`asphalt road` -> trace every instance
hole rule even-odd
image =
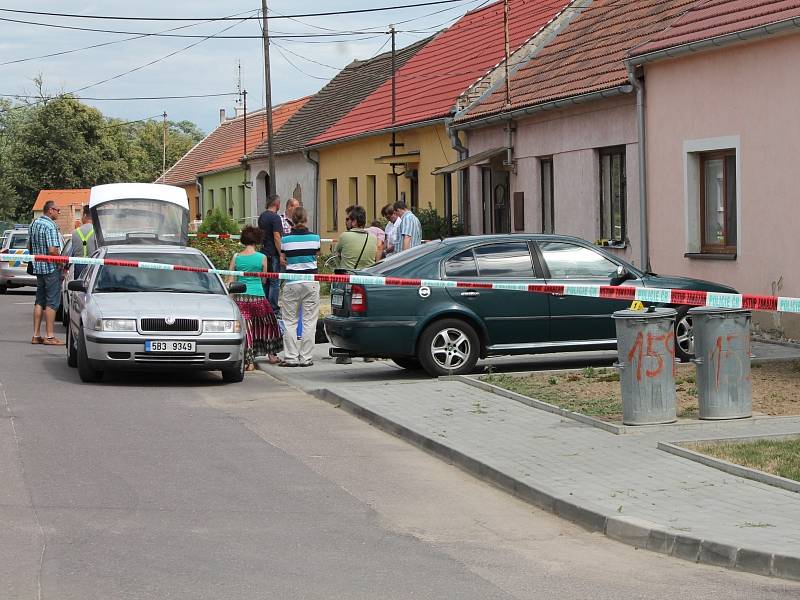
[[[82,385],[75,371],[67,367],[63,349],[29,345],[32,294],[12,291],[0,301],[0,599],[221,599],[532,598],[798,598],[799,585],[685,563],[627,547],[586,532],[523,503],[330,406],[259,373],[248,375],[243,384],[223,386],[217,374],[157,375],[115,374],[99,385]]]

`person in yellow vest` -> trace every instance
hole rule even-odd
[[[97,247],[90,211],[88,205],[84,205],[82,213],[81,226],[74,230],[72,237],[72,257],[90,257]],[[75,264],[74,267],[74,279],[79,278],[86,265]]]

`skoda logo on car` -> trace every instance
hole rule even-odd
[[[176,320],[174,316],[167,316],[165,319],[165,323],[168,325],[174,325],[174,324]]]

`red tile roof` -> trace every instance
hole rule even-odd
[[[243,145],[243,117],[237,117],[223,122],[171,167],[157,182],[172,185],[194,184],[198,174],[212,170],[219,170],[237,165],[242,155]],[[264,109],[247,114],[247,125],[248,133],[247,148],[249,154],[266,136],[266,119]],[[273,112],[273,127],[275,131],[310,98],[306,97],[277,106]]]
[[[214,159],[205,164],[200,172],[205,173],[223,170],[240,165],[240,161],[244,154],[243,149],[244,143],[244,117],[238,117],[230,121],[225,133],[219,141],[220,151]],[[267,139],[267,124],[266,111],[261,110],[247,115],[246,153],[250,154],[258,146]],[[281,104],[273,109],[273,133],[277,132],[312,96],[308,96]]]
[[[789,19],[800,17],[800,0],[706,0],[701,1],[673,22],[670,27],[652,37],[647,43],[634,49],[631,55],[639,55],[737,32]]]
[[[503,16],[503,1],[468,13],[452,26],[439,34],[403,66],[396,73],[396,125],[407,125],[444,117],[451,113],[458,95],[500,62],[504,53]],[[391,127],[391,78],[349,113],[326,131],[312,140],[311,145],[382,130]],[[510,0],[509,25],[511,51],[517,49],[551,20],[569,3],[565,0]]]
[[[696,4],[698,0],[595,0],[569,23],[563,30],[526,64],[510,77],[512,110],[613,88],[629,83],[623,62],[629,50],[647,41]],[[505,107],[505,90],[500,86],[492,94],[456,117],[457,121],[465,121],[503,112]]]
[[[89,203],[90,189],[67,189],[65,190],[51,189],[40,191],[32,208],[32,211],[43,211],[45,202],[52,200],[60,207],[70,206],[81,207]]]

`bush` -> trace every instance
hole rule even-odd
[[[230,264],[231,259],[235,253],[242,250],[242,247],[238,240],[209,238],[190,238],[189,246],[198,249],[208,256],[216,269],[228,269]]]
[[[205,217],[198,229],[198,233],[213,234],[239,234],[241,231],[239,225],[219,208],[215,208],[211,213]]]
[[[450,236],[447,220],[445,217],[439,215],[435,208],[430,207],[426,209],[418,209],[415,213],[420,221],[422,229],[422,238],[425,240],[434,240]],[[463,228],[457,216],[453,214],[452,219],[452,236],[463,235]]]

